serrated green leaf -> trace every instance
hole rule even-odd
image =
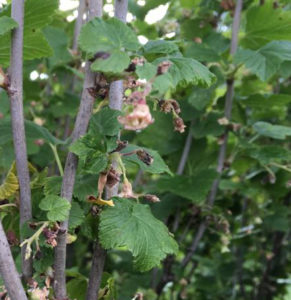
[[[58,0],[47,0],[43,2],[44,1],[34,0],[26,0],[25,2],[25,6],[24,29],[25,36],[27,32],[30,32],[36,29],[38,29],[42,28],[46,25],[47,25],[52,21],[52,17],[54,13],[58,7]]]
[[[179,57],[168,57],[166,58],[160,58],[154,61],[155,65],[159,63],[166,60],[172,62],[172,64],[168,72],[172,76],[173,80],[174,86],[181,85],[193,84],[208,87],[215,82],[216,76],[208,70],[209,69],[197,61],[191,58]]]
[[[213,182],[217,177],[217,171],[210,169],[206,170],[203,170],[198,173],[191,176],[181,176],[177,175],[171,178],[162,178],[158,180],[157,186],[160,192],[170,192],[174,194],[188,199],[197,204],[202,204],[205,200],[209,192]]]
[[[59,28],[48,26],[43,30],[45,36],[53,50],[53,56],[49,58],[49,67],[51,68],[57,65],[63,65],[71,61],[72,57],[68,50],[68,38],[64,30]]]
[[[157,72],[157,67],[154,65],[150,63],[146,62],[143,66],[137,65],[136,70],[136,74],[138,75],[139,79],[144,79],[149,80],[155,76]]]
[[[285,161],[287,162],[291,160],[291,151],[282,147],[274,145],[266,145],[259,147],[260,146],[254,147],[250,148],[252,149],[247,150],[247,154],[251,157],[259,161],[262,165],[266,165],[271,163],[274,162],[280,162]]]
[[[145,56],[147,54],[172,54],[178,52],[179,52],[179,48],[174,42],[162,40],[155,40],[153,41],[149,41],[145,44],[143,48]]]
[[[120,73],[126,69],[129,66],[130,62],[130,57],[125,52],[117,51],[112,51],[109,57],[105,59],[101,58],[96,59],[92,65],[91,64],[91,69],[94,71],[99,72],[116,74]]]
[[[291,96],[286,94],[268,94],[264,95],[260,94],[255,94],[250,96],[246,99],[241,100],[240,103],[249,107],[256,109],[266,109],[276,107],[284,107],[291,103]]]
[[[271,1],[270,1],[262,6],[254,6],[250,8],[247,12],[246,18],[247,20],[245,36],[241,43],[246,47],[252,49],[257,49],[263,46],[269,42],[273,40],[291,40],[291,10],[284,10],[280,8],[274,9]]]
[[[80,35],[79,40],[79,44],[82,50],[88,53],[94,54],[100,51],[106,51],[110,52],[114,50],[121,50],[122,48],[134,51],[139,49],[139,43],[135,34],[128,26],[116,18],[112,18],[108,20],[103,20],[100,18],[95,18],[83,26]]]
[[[129,56],[123,51],[136,51],[139,47],[139,43],[135,34],[128,26],[119,20],[114,18],[107,20],[103,20],[99,18],[95,18],[83,26],[79,38],[79,44],[81,49],[91,56],[99,52],[104,52],[109,54],[109,58],[97,58],[91,67],[93,71],[100,71],[110,73],[121,73],[129,65],[130,61]]]
[[[108,164],[108,159],[107,155],[99,151],[91,151],[87,156],[85,160],[84,170],[86,173],[93,174],[97,174],[105,170]]]
[[[58,0],[48,0],[44,2],[40,2],[39,0],[26,0],[25,3],[25,14],[24,18],[23,57],[24,60],[30,60],[35,58],[39,58],[51,56],[53,53],[52,48],[51,48],[41,30],[43,27],[51,22],[53,14],[58,7]],[[6,34],[0,37],[0,63],[4,66],[8,66],[10,58],[10,47],[11,43],[10,34]],[[11,5],[4,12],[5,16],[9,16],[11,12]]]
[[[197,120],[193,126],[191,128],[192,135],[197,139],[202,138],[208,135],[215,136],[219,136],[224,133],[225,129],[226,128],[218,123],[218,119],[222,117],[222,114],[216,113],[211,113],[206,116],[207,117],[203,116],[200,120]]]
[[[47,211],[47,216],[48,220],[55,222],[56,221],[64,221],[68,218],[70,209],[71,207],[70,203],[64,198],[62,198],[56,195],[49,195],[42,199],[39,205],[40,209],[44,211]]]
[[[115,207],[109,208],[103,210],[100,217],[99,234],[100,241],[103,247],[107,249],[119,247],[126,247],[133,255],[136,268],[141,271],[147,271],[160,264],[161,261],[169,254],[177,254],[178,246],[174,239],[171,237],[166,226],[152,215],[150,208],[146,205],[138,204],[134,201],[128,199],[114,198]]]
[[[144,171],[155,174],[166,173],[172,174],[172,173],[169,168],[164,161],[157,151],[151,150],[152,149],[143,148],[133,145],[129,145],[121,152],[124,153],[128,153],[138,149],[142,149],[149,153],[153,158],[153,163],[149,166],[148,166],[139,159],[135,154],[127,156],[123,156],[122,159],[126,162],[131,162],[136,164],[140,166],[140,168]]]
[[[76,197],[81,201],[85,201],[87,196],[90,195],[97,195],[97,188],[98,176],[96,175],[77,175],[75,181],[74,189],[73,194]],[[47,177],[45,181],[44,190],[45,195],[59,195],[61,190],[62,181],[62,177],[58,176],[54,176],[50,177]]]
[[[107,107],[92,116],[90,123],[90,130],[92,130],[96,132],[98,132],[106,136],[113,136],[117,135],[121,127],[120,123],[119,123],[117,118],[121,115],[121,112],[116,110],[111,109]]]
[[[79,226],[85,221],[85,217],[83,209],[80,206],[76,201],[73,201],[72,204],[71,211],[70,209],[69,222],[69,229],[72,230]]]
[[[13,29],[17,27],[18,26],[17,22],[15,22],[12,18],[5,16],[1,17],[0,18],[0,36],[9,32]]]
[[[278,125],[273,125],[269,123],[265,122],[256,122],[253,126],[254,130],[259,134],[263,136],[271,137],[271,138],[283,140],[286,139],[287,136],[291,136],[291,127],[284,126]]]
[[[247,49],[240,49],[235,56],[235,63],[242,63],[262,80],[264,81],[267,80],[276,73],[279,69],[282,62],[287,60],[290,61],[291,59],[291,42],[285,41],[272,41],[260,49],[255,51]]]
[[[186,57],[189,57],[197,60],[203,62],[216,62],[220,60],[220,57],[214,49],[205,44],[201,44],[193,42],[194,43],[190,43],[186,49],[185,54]]]

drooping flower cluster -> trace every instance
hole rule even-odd
[[[183,120],[179,115],[181,112],[180,106],[179,105],[177,101],[173,99],[169,99],[167,100],[160,100],[159,102],[160,110],[166,113],[172,113],[173,117],[173,122],[175,131],[182,133],[184,132],[186,127]]]
[[[157,67],[157,71],[154,77],[147,82],[143,83],[135,79],[133,76],[129,76],[126,82],[127,88],[132,89],[138,89],[133,91],[129,96],[125,98],[126,108],[125,115],[119,117],[119,122],[123,125],[125,130],[140,130],[144,129],[154,122],[154,120],[151,114],[150,109],[146,101],[146,98],[150,93],[152,89],[152,85],[156,77],[165,73],[169,70],[171,64],[168,60],[160,63]],[[142,66],[145,62],[144,58],[134,58],[131,63],[129,67],[126,71],[129,72],[135,71],[136,66]]]

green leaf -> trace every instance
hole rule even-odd
[[[271,1],[269,1],[262,6],[254,6],[249,9],[246,17],[247,21],[244,40],[243,38],[242,43],[245,47],[252,49],[257,49],[263,46],[269,42],[273,40],[291,40],[291,10],[284,10],[280,8],[274,9]]]
[[[119,51],[115,50],[111,52],[109,57],[105,59],[101,58],[95,60],[93,64],[92,63],[91,68],[93,71],[107,73],[111,73],[115,74],[120,73],[123,71],[129,66],[130,62],[130,58],[126,53]]]
[[[26,0],[25,3],[25,14],[24,18],[23,57],[24,60],[30,60],[35,58],[39,58],[51,56],[53,53],[52,48],[51,48],[41,30],[44,26],[50,23],[55,11],[58,7],[58,0],[48,0],[44,2],[40,2],[39,0]],[[0,64],[7,66],[9,65],[10,55],[10,49],[11,41],[10,34],[6,34],[0,37]],[[4,13],[9,16],[11,12],[11,6],[8,6]]]
[[[44,34],[49,43],[53,50],[53,56],[49,58],[49,67],[53,67],[57,65],[63,65],[71,61],[72,57],[68,50],[68,38],[64,30],[59,28],[49,26],[44,29]]]
[[[99,151],[91,151],[87,156],[85,161],[84,170],[86,173],[93,174],[97,174],[105,170],[108,164],[108,160],[107,155]]]
[[[71,211],[70,209],[69,224],[69,229],[72,230],[79,226],[85,221],[85,217],[83,209],[80,206],[76,201],[73,201],[72,204]]]
[[[174,42],[162,40],[155,40],[153,41],[149,41],[145,44],[143,48],[145,56],[147,54],[172,54],[178,52],[179,52],[179,48]]]
[[[56,221],[65,221],[68,217],[71,206],[67,199],[54,195],[49,195],[42,199],[39,205],[40,209],[44,211],[47,211],[47,216],[48,220],[55,222]]]
[[[76,197],[81,201],[85,201],[87,196],[90,195],[95,195],[96,197],[97,192],[97,188],[98,176],[88,175],[77,175],[75,181],[74,189],[73,194]],[[61,190],[62,181],[62,177],[58,176],[54,176],[50,177],[47,177],[45,181],[44,191],[45,195],[59,195]]]
[[[119,20],[114,18],[107,20],[103,20],[99,18],[95,18],[83,26],[79,38],[79,44],[81,49],[91,56],[92,56],[99,52],[104,52],[109,54],[109,58],[97,58],[92,65],[92,70],[113,73],[120,73],[129,65],[130,61],[129,56],[123,51],[136,51],[139,47],[139,42],[134,32],[125,24]]]
[[[40,139],[44,139],[46,142],[51,143],[55,145],[61,144],[65,144],[66,143],[62,141],[53,136],[45,127],[41,126],[38,125],[31,121],[25,120],[25,130],[27,139],[32,140]],[[12,141],[12,136],[11,121],[12,120],[8,119],[6,120],[0,121],[0,129],[1,133],[0,140],[0,145],[3,145],[7,143]]]
[[[143,148],[133,145],[128,145],[122,152],[122,153],[126,153],[131,152],[138,149],[143,149],[150,154],[153,158],[153,163],[149,166],[148,166],[139,159],[136,154],[131,155],[127,156],[123,156],[122,158],[125,162],[129,162],[137,164],[144,171],[155,174],[158,174],[167,172],[168,174],[172,174],[172,173],[162,158],[159,154],[159,153],[153,150],[145,148]]]
[[[159,179],[157,186],[160,192],[170,192],[174,194],[188,199],[197,204],[202,204],[205,200],[209,192],[214,180],[217,178],[217,171],[210,169],[206,169],[208,170],[203,170],[198,173],[191,176],[181,176],[177,175],[171,178],[167,177]]]
[[[121,112],[106,107],[91,117],[90,126],[90,130],[96,131],[106,136],[113,136],[117,135],[121,127],[120,123],[119,123],[117,118],[121,115]]]
[[[174,239],[171,237],[166,226],[160,221],[153,216],[148,206],[140,204],[128,199],[114,198],[115,207],[109,208],[103,210],[100,217],[99,234],[99,238],[101,243],[105,249],[120,247],[126,247],[133,255],[136,268],[141,271],[147,271],[158,265],[168,254],[175,254],[178,250],[178,246]]]
[[[240,101],[240,103],[249,107],[256,109],[267,109],[275,107],[284,107],[291,103],[291,96],[286,94],[264,94],[266,95],[258,94],[254,94],[245,99]]]
[[[220,57],[214,49],[205,44],[201,44],[193,42],[189,44],[189,45],[186,49],[185,56],[188,57],[195,59],[199,61],[206,62],[216,62],[220,60]]]
[[[173,80],[174,86],[192,84],[199,85],[207,87],[214,83],[216,78],[214,74],[209,71],[207,67],[195,60],[191,58],[179,57],[163,57],[165,58],[160,58],[154,61],[155,65],[163,61],[171,61],[172,63],[168,73],[172,76]]]
[[[0,36],[9,32],[13,29],[17,27],[18,27],[17,21],[16,23],[12,18],[5,16],[1,17],[0,18]]]
[[[248,155],[253,158],[259,161],[262,165],[266,165],[271,163],[274,162],[280,162],[285,161],[287,162],[291,160],[291,151],[282,147],[274,145],[263,145],[265,146],[261,146],[253,147],[247,151]]]
[[[240,49],[237,53],[235,57],[235,63],[242,63],[262,80],[266,81],[278,71],[282,62],[287,60],[291,61],[291,42],[283,41],[274,41],[269,43],[262,48],[256,51]]]
[[[202,116],[202,118],[196,122],[195,123],[191,128],[192,135],[197,139],[202,138],[208,135],[217,136],[219,136],[223,134],[226,128],[218,123],[218,119],[222,117],[222,114],[214,113],[210,113],[206,116],[208,117]]]
[[[278,125],[273,125],[269,123],[260,121],[262,122],[256,122],[253,126],[254,130],[259,134],[263,136],[271,137],[271,138],[283,140],[286,139],[287,136],[291,136],[291,127],[284,126]]]
[[[136,74],[138,75],[139,79],[144,79],[149,80],[153,78],[156,75],[157,71],[157,67],[154,65],[150,63],[146,62],[143,66],[137,65],[136,70]]]
[[[34,30],[42,28],[50,23],[55,12],[58,7],[58,0],[48,0],[44,2],[40,2],[39,0],[26,0],[25,3],[24,29],[25,35],[29,32],[33,31]]]

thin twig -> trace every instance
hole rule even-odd
[[[79,111],[76,120],[73,133],[72,134],[72,141],[77,140],[82,135],[86,133],[90,118],[92,113],[93,105],[95,98],[89,93],[88,89],[95,86],[95,74],[90,70],[91,63],[87,60],[85,68],[85,76]],[[66,299],[66,278],[65,274],[66,262],[66,238],[68,227],[68,220],[60,224],[60,232],[57,239],[58,245],[55,250],[54,269],[55,273],[54,290],[57,299]],[[78,163],[78,159],[76,155],[70,152],[69,152],[66,161],[61,192],[61,196],[71,202],[72,198],[75,179]],[[102,15],[102,10],[103,4],[102,0],[88,0],[88,20]]]
[[[20,277],[15,266],[13,258],[10,249],[2,224],[0,219],[0,274],[4,281],[4,284],[8,292],[9,296],[11,300],[27,300],[27,298],[23,287],[21,283]]]
[[[100,286],[102,275],[104,265],[106,257],[106,252],[101,246],[97,240],[94,246],[93,260],[91,269],[90,273],[89,282],[86,300],[98,300],[98,291]],[[109,106],[111,109],[120,110],[122,109],[123,99],[123,80],[112,82],[110,86],[109,97]],[[128,9],[128,0],[115,0],[115,17],[119,19],[125,23]],[[106,189],[106,198],[109,199],[117,195],[118,193],[118,183],[114,187]],[[115,167],[117,163],[116,160],[112,162],[113,167]]]
[[[234,55],[237,49],[238,45],[238,38],[240,22],[240,18],[242,9],[243,0],[238,0],[236,5],[233,23],[232,32],[232,36],[230,54]],[[200,241],[204,235],[207,225],[205,219],[200,225],[195,236],[193,240],[190,248],[188,252],[182,262],[182,267],[186,267],[190,261],[198,246]],[[227,79],[227,89],[225,106],[224,113],[225,117],[229,120],[231,116],[232,107],[234,94],[234,78]],[[221,176],[223,169],[226,155],[226,151],[228,139],[228,129],[225,130],[224,136],[224,140],[219,150],[217,170],[219,176]],[[212,207],[216,198],[218,190],[220,179],[216,179],[213,183],[210,192],[209,196],[207,200],[209,206]]]
[[[10,85],[8,91],[10,98],[11,115],[13,138],[17,172],[20,189],[20,227],[32,218],[30,181],[27,157],[26,141],[24,124],[23,103],[23,45],[24,11],[24,0],[13,0],[11,8],[11,16],[18,24],[17,28],[13,30],[12,36],[11,53],[10,76]],[[21,251],[22,257],[22,273],[25,280],[27,280],[32,277],[32,263],[31,259],[25,261],[25,247]]]

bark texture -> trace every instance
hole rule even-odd
[[[5,288],[7,289],[9,296],[12,300],[27,300],[25,292],[21,283],[20,277],[16,269],[12,255],[10,249],[1,221],[0,222],[0,274],[4,281]]]
[[[90,70],[91,63],[87,60],[85,68],[85,76],[83,88],[79,110],[72,135],[72,142],[73,142],[86,133],[91,115],[95,98],[90,94],[88,89],[95,86],[96,75]],[[54,289],[57,300],[67,299],[66,282],[66,277],[65,273],[66,265],[66,238],[68,227],[68,219],[60,225],[61,229],[57,239],[58,245],[55,250],[54,271],[55,272],[54,279]],[[78,163],[78,159],[76,155],[70,152],[67,157],[64,172],[64,174],[61,192],[61,196],[65,198],[71,203],[75,179]],[[88,0],[88,21],[95,17],[101,17],[102,15],[103,0]]]
[[[28,167],[25,130],[24,126],[23,103],[23,38],[24,16],[24,0],[12,0],[11,17],[18,23],[18,27],[13,30],[12,37],[11,52],[10,75],[10,84],[8,91],[10,97],[11,117],[16,166],[20,189],[20,227],[32,218],[30,180]],[[32,275],[32,259],[25,260],[25,254],[26,246],[22,248],[22,273],[25,280],[29,279]]]

